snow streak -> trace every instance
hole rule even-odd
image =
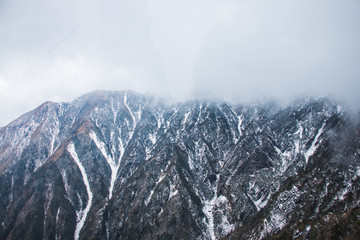
[[[242,127],[243,117],[242,116],[238,116],[237,114],[238,121],[238,125],[239,137],[242,136]]]
[[[83,181],[85,185],[87,192],[88,197],[88,201],[86,206],[85,209],[80,209],[80,210],[76,212],[77,218],[77,224],[75,229],[74,238],[76,240],[80,239],[79,238],[80,232],[85,222],[88,213],[91,207],[93,197],[93,193],[91,191],[89,182],[88,177],[84,168],[76,152],[74,144],[72,142],[68,145],[67,150],[73,158],[79,169],[83,178]]]
[[[57,233],[58,227],[58,222],[60,211],[61,208],[58,208],[56,216],[55,227],[55,240],[58,240],[58,231]]]
[[[133,125],[131,132],[129,134],[129,139],[131,139],[135,129],[136,125],[136,119],[133,114],[131,110],[130,109],[130,108],[127,103],[127,92],[125,92],[124,98],[123,102],[129,113],[132,119]]]
[[[94,142],[98,148],[99,149],[109,165],[111,169],[111,177],[109,191],[109,199],[113,198],[112,197],[113,190],[116,179],[120,164],[120,160],[117,165],[115,161],[111,156],[107,154],[106,149],[105,143],[98,139],[97,135],[92,131],[89,133],[90,137]]]
[[[321,144],[322,140],[318,141],[319,138],[323,132],[323,131],[325,124],[325,122],[319,130],[313,141],[311,146],[310,147],[305,153],[304,156],[305,154],[305,160],[306,164],[307,164],[310,157],[314,154],[317,149],[317,147]]]
[[[234,133],[233,141],[236,143],[239,140],[242,135],[242,127],[243,119],[243,115],[239,115],[229,106],[228,106],[230,110],[235,117],[237,121],[237,128],[238,132],[238,136],[237,139]]]
[[[55,146],[56,141],[56,137],[58,136],[60,131],[59,127],[59,122],[56,120],[55,120],[53,125],[52,126],[51,133],[52,131],[52,137],[50,147],[50,152],[49,156],[53,154],[57,148],[57,146]]]

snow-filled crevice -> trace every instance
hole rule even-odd
[[[231,206],[228,200],[225,196],[222,195],[217,197],[215,204],[217,208],[218,214],[219,212],[221,217],[220,220],[221,220],[220,223],[219,227],[216,229],[221,229],[220,236],[217,237],[222,237],[227,235],[235,229],[235,225],[230,223],[226,213],[230,212],[231,210]]]
[[[239,134],[239,139],[242,135],[242,128],[243,116],[241,116],[237,115],[238,121],[238,125],[237,126]]]
[[[315,152],[320,144],[321,144],[322,140],[323,139],[319,140],[319,138],[323,132],[325,124],[325,122],[320,129],[319,128],[318,132],[315,137],[310,147],[305,153],[304,155],[305,159],[305,163],[307,164],[309,159]]]
[[[205,214],[206,218],[204,221],[207,226],[207,232],[211,240],[215,240],[216,238],[215,233],[214,214],[215,205],[216,199],[216,191],[211,199],[204,201],[203,206],[203,213]]]
[[[205,216],[204,220],[203,221],[207,228],[206,230],[207,236],[209,239],[214,240],[218,238],[216,238],[215,225],[215,217],[214,215],[216,208],[218,198],[217,193],[218,183],[220,175],[221,174],[217,174],[215,183],[212,186],[212,190],[213,194],[212,198],[203,201],[203,206],[202,210]]]
[[[292,151],[288,151],[282,152],[278,147],[274,146],[275,151],[276,151],[280,158],[281,162],[281,164],[279,170],[281,173],[285,173],[285,172],[288,168],[291,162],[292,156]],[[297,144],[299,143],[295,143],[295,154],[298,150],[298,148]]]
[[[72,142],[68,144],[67,150],[70,154],[77,165],[81,173],[83,179],[84,185],[85,185],[88,197],[88,201],[86,206],[85,209],[81,209],[77,211],[76,210],[77,223],[75,228],[74,239],[77,240],[79,239],[80,232],[84,225],[88,213],[90,209],[92,204],[93,194],[91,191],[90,187],[89,180],[84,167],[80,161],[75,148],[75,146]]]
[[[184,115],[184,117],[181,124],[182,124],[183,128],[182,126],[182,131],[184,131],[186,126],[186,124],[188,121],[190,114],[191,116],[191,111],[187,111]]]
[[[73,200],[72,202],[70,195],[71,197],[70,187],[68,183],[67,175],[65,170],[61,170],[60,172],[62,176],[62,179],[63,181],[66,194],[66,196],[65,196],[74,207],[74,205]]]
[[[213,187],[213,198],[203,201],[203,207],[202,209],[205,216],[203,221],[207,228],[206,230],[207,238],[213,240],[220,238],[225,236],[235,229],[234,225],[230,223],[226,215],[226,212],[230,211],[230,206],[228,201],[226,197],[221,195],[219,197],[217,194],[218,179]],[[215,215],[219,217],[220,222],[215,222]],[[216,178],[219,179],[219,173]],[[225,211],[220,209],[228,209]]]
[[[170,192],[168,198],[169,201],[171,199],[179,193],[176,187],[176,185],[171,183],[170,188]]]
[[[199,123],[199,121],[202,114],[203,108],[204,107],[203,104],[200,104],[199,108],[199,112],[197,116],[197,118],[194,124],[196,127]]]
[[[115,109],[114,102],[112,98],[111,100],[111,110],[113,114],[113,123],[116,124],[117,120],[117,111]]]
[[[55,240],[56,240],[60,239],[58,237],[58,229],[59,215],[61,210],[60,206],[57,211],[55,222]]]
[[[60,132],[60,124],[58,119],[56,119],[52,125],[51,129],[51,133],[52,137],[51,136],[50,152],[49,156],[50,156],[57,150],[58,146],[55,145],[56,141],[56,139],[58,136]]]
[[[121,146],[120,159],[117,164],[114,158],[111,155],[107,154],[106,147],[105,143],[101,141],[93,131],[91,131],[89,135],[90,135],[90,137],[94,142],[97,147],[100,151],[106,160],[111,170],[111,177],[109,189],[109,198],[107,199],[111,199],[112,198],[113,190],[116,179],[120,164],[120,162],[123,152],[123,146]],[[120,145],[122,145],[121,139],[119,137]]]
[[[243,134],[242,131],[243,125],[242,127],[243,121],[243,117],[244,119],[243,115],[239,115],[229,106],[228,106],[230,110],[235,118],[237,122],[237,133],[238,134],[233,134],[233,140],[235,144],[240,138]],[[237,135],[237,138],[236,136]]]
[[[132,128],[129,132],[129,139],[131,139],[136,127],[137,122],[135,117],[132,112],[127,102],[127,90],[124,95],[124,97],[123,101],[124,105],[126,108],[128,112],[129,113],[132,120]]]

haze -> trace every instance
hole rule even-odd
[[[262,98],[288,99],[303,96],[331,96],[358,108],[360,83],[360,0],[269,0],[249,1],[216,0],[180,1],[150,0],[116,1],[112,0],[64,0],[60,1],[32,0],[2,0],[0,4],[0,127],[45,101],[68,101],[87,92],[100,89],[113,90],[132,89],[139,92],[156,94],[182,100],[194,97],[220,97],[233,98],[239,101],[250,101]]]

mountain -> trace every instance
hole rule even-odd
[[[191,101],[183,103],[173,103],[128,91],[113,92],[98,91],[83,96],[69,103],[57,103],[47,102],[0,129],[0,239],[245,239],[357,239],[360,235],[360,127],[352,122],[347,111],[329,99],[301,99],[285,106],[272,101],[256,104],[239,104],[222,101]]]

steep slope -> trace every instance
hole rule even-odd
[[[223,102],[203,102],[169,103],[132,92],[111,92],[99,91],[82,96],[70,103],[45,103],[0,130],[0,239],[240,239],[322,237],[349,237],[359,232],[360,137],[359,128],[352,125],[346,112],[334,103],[326,99],[313,99],[301,100],[285,107],[273,102],[250,105],[242,105]],[[340,219],[349,225],[339,224]]]

